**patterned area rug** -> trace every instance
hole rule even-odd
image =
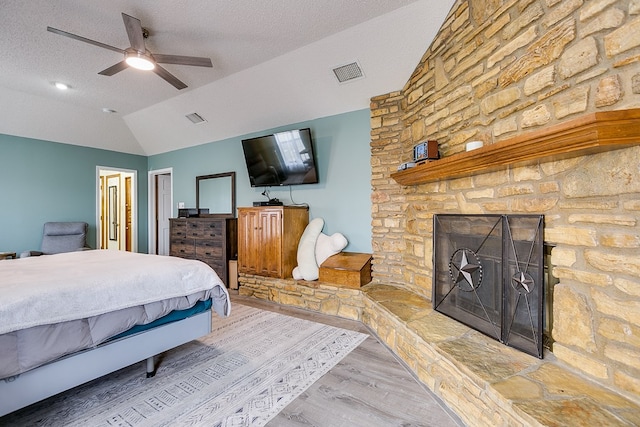
[[[36,404],[0,419],[1,425],[38,426],[234,426],[263,426],[280,411],[366,339],[367,335],[237,304],[229,318],[222,319],[214,315],[213,332],[204,338],[187,344],[163,354],[156,362],[159,368],[155,377],[146,379],[143,363],[132,366]]]

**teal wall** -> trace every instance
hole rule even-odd
[[[91,148],[18,137],[0,134],[0,251],[21,252],[25,250],[37,250],[40,246],[43,224],[48,221],[84,221],[90,225],[88,240],[90,247],[96,247],[96,165],[124,169],[137,170],[138,212],[138,252],[147,252],[147,157]]]
[[[324,233],[342,232],[349,241],[348,252],[371,252],[370,110],[362,110],[294,124],[149,157],[0,134],[0,251],[20,252],[39,248],[43,223],[49,221],[84,221],[90,223],[89,244],[96,248],[96,166],[137,170],[138,211],[138,252],[147,252],[148,194],[147,171],[173,167],[174,205],[181,201],[188,207],[195,207],[195,176],[236,171],[237,206],[251,206],[253,202],[267,200],[261,194],[264,188],[251,188],[242,151],[241,140],[277,131],[310,127],[314,141],[320,180],[320,184],[269,188],[270,194],[287,204],[309,204],[311,218],[322,217],[325,221]]]
[[[251,206],[254,201],[267,201],[262,194],[264,188],[251,188],[243,155],[241,140],[278,131],[310,127],[313,138],[319,171],[319,184],[269,188],[270,196],[280,199],[285,205],[307,203],[310,207],[310,219],[321,217],[325,220],[324,234],[339,232],[347,237],[349,244],[346,251],[371,253],[371,248],[370,121],[370,111],[367,109],[289,125],[166,153],[149,157],[149,171],[173,167],[173,185],[174,215],[178,202],[184,202],[186,207],[195,207],[195,176],[236,171],[237,207]]]

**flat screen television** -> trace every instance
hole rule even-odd
[[[306,128],[295,130],[285,131],[254,138],[242,140],[243,150],[250,181],[252,187],[281,186],[319,183],[313,144],[310,129]]]

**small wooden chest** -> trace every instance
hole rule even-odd
[[[349,252],[342,252],[332,256],[323,262],[319,269],[319,281],[340,285],[349,288],[358,288],[371,282],[371,262],[372,254]]]

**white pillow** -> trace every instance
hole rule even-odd
[[[314,218],[307,226],[300,239],[297,254],[297,259],[298,265],[293,271],[293,278],[297,280],[303,279],[309,281],[317,280],[319,276],[319,268],[315,257],[316,242],[321,232],[325,221],[321,218]]]

